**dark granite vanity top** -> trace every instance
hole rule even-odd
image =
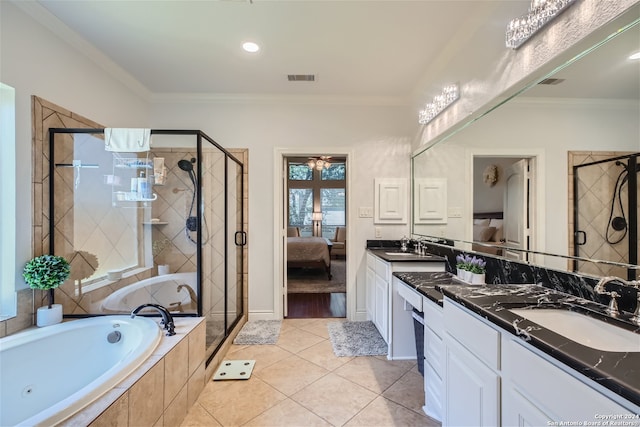
[[[624,313],[615,318],[607,315],[605,306],[582,298],[569,295],[537,285],[469,285],[456,281],[451,273],[394,273],[394,275],[429,299],[442,305],[442,294],[481,316],[505,330],[521,338],[540,350],[635,404],[640,406],[640,326],[630,321],[631,314]],[[613,352],[596,349],[578,343],[509,311],[514,308],[527,309],[554,308],[578,312],[616,325],[637,334],[637,352]]]

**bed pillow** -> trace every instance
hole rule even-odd
[[[491,241],[496,229],[495,227],[476,225],[474,225],[473,230],[473,240],[479,242],[486,242]]]
[[[487,226],[491,225],[490,224],[490,219],[486,218],[482,219],[474,219],[474,225]]]
[[[496,229],[495,233],[492,240],[497,241],[499,242],[503,240],[503,219],[491,219],[489,226],[497,228]]]

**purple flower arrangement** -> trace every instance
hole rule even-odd
[[[469,271],[476,274],[482,274],[486,272],[486,262],[481,258],[480,258],[466,254],[459,254],[456,258],[456,267],[462,270]]]

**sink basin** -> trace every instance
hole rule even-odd
[[[510,309],[511,312],[582,345],[596,349],[611,352],[640,352],[640,335],[604,321],[577,312],[561,309],[548,309]]]
[[[395,256],[418,256],[420,255],[408,252],[385,252],[386,255]]]

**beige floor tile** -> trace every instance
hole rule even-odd
[[[244,426],[269,427],[282,426],[299,427],[301,426],[310,427],[332,426],[328,422],[319,417],[291,399],[287,399],[279,403],[262,414],[250,421]]]
[[[289,357],[293,354],[276,345],[251,345],[249,346],[245,346],[227,354],[224,360],[254,360],[256,361],[253,372],[256,373],[277,362]]]
[[[404,407],[386,399],[383,397],[379,396],[370,404],[349,421],[346,426],[386,427],[399,426],[409,426],[416,427],[420,426],[431,427],[439,427],[440,424],[429,418],[424,415],[420,415]]]
[[[382,394],[382,396],[419,414],[423,414],[422,406],[425,404],[424,383],[424,378],[419,372],[416,366],[408,372]]]
[[[317,415],[333,424],[339,426],[344,424],[377,397],[376,394],[339,376],[330,373],[317,381],[292,397],[297,402]]]
[[[322,319],[304,318],[302,319],[284,319],[281,328],[281,333],[286,331],[290,331],[292,329],[299,329],[307,325],[314,323],[319,320],[324,320]]]
[[[326,339],[329,339],[329,335],[327,325],[331,321],[335,319],[320,319],[316,321],[302,326],[300,329],[314,334]]]
[[[374,357],[356,357],[333,372],[356,383],[378,394],[384,391],[410,370],[415,362],[382,360]]]
[[[295,354],[316,344],[324,340],[322,338],[309,332],[299,329],[293,329],[284,332],[284,333],[281,332],[277,345],[282,348]]]
[[[299,356],[328,370],[332,371],[338,368],[353,359],[352,357],[337,357],[333,351],[331,341],[325,340],[306,349],[298,353]]]
[[[187,415],[181,424],[181,427],[216,427],[221,426],[198,402],[192,406]]]
[[[286,398],[287,397],[253,375],[249,380],[211,381],[207,384],[198,401],[222,426],[235,426],[242,425]]]
[[[290,396],[327,374],[329,371],[296,355],[293,355],[285,359],[275,363],[255,374],[266,383],[288,396]]]

